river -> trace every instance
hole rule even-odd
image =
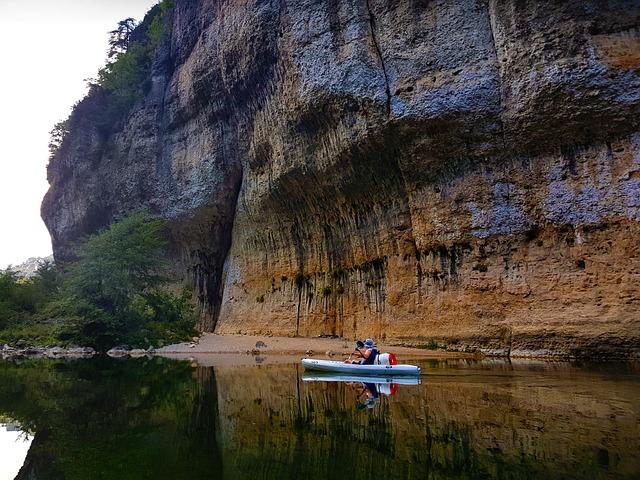
[[[579,479],[640,478],[640,370],[630,365],[580,365],[558,362],[477,361],[456,359],[415,361],[424,369],[418,385],[331,382],[308,377],[296,363],[246,365],[246,356],[241,367],[227,361],[210,368],[161,358],[117,360],[102,358],[74,361],[0,362],[0,424],[0,446],[12,438],[11,458],[21,473],[0,470],[7,478],[32,479],[374,479]]]

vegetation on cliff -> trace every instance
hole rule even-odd
[[[52,159],[62,146],[67,134],[73,129],[74,119],[80,114],[93,113],[92,117],[97,124],[110,128],[117,124],[130,110],[137,100],[142,99],[150,87],[151,70],[156,53],[167,34],[166,22],[167,14],[172,6],[171,1],[163,0],[147,12],[143,21],[139,23],[132,18],[121,20],[113,31],[109,32],[109,48],[105,65],[98,71],[97,78],[88,80],[89,93],[86,98],[75,105],[69,117],[55,124],[50,133],[49,152]]]
[[[22,340],[35,344],[77,343],[104,349],[120,343],[126,343],[139,346],[179,341],[192,335],[195,321],[190,294],[185,290],[177,295],[168,290],[169,279],[163,275],[162,238],[163,222],[149,220],[146,212],[138,212],[112,225],[103,232],[87,238],[79,250],[78,260],[59,270],[51,264],[44,264],[32,279],[21,279],[11,270],[0,273],[0,342],[10,343]]]
[[[147,15],[144,21],[139,25],[131,18],[120,21],[116,29],[110,32],[109,48],[106,65],[98,71],[97,85],[106,91],[109,95],[109,109],[113,115],[119,116],[129,110],[136,100],[142,97],[149,87],[150,73],[155,52],[166,34],[164,23],[166,13],[171,6],[170,1],[164,0],[152,9]]]

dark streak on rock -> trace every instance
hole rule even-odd
[[[381,49],[379,45],[375,31],[375,17],[370,6],[369,0],[366,0],[366,5],[369,17],[369,21],[372,41],[381,65],[384,77],[385,83],[386,105],[386,113],[388,119],[391,114],[391,94],[388,76],[384,60]]]

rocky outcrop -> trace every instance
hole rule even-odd
[[[177,274],[188,273],[203,307],[203,331],[306,335],[372,336],[421,344],[436,339],[454,348],[483,350],[493,354],[623,356],[640,353],[640,262],[637,252],[640,223],[640,5],[634,1],[595,2],[439,1],[282,2],[178,0],[166,21],[170,34],[156,54],[149,91],[121,124],[104,126],[94,120],[104,100],[97,91],[78,105],[70,133],[48,170],[51,188],[43,203],[43,216],[51,232],[57,259],[70,258],[75,240],[97,230],[124,213],[143,207],[169,222],[170,254]]]
[[[50,255],[46,257],[31,257],[26,260],[22,263],[16,266],[10,266],[9,270],[16,273],[18,277],[25,278],[30,278],[34,276],[40,267],[53,262],[53,255]]]

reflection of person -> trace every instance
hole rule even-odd
[[[372,409],[375,406],[377,398],[379,397],[379,393],[376,384],[370,383],[362,383],[362,390],[358,397],[358,402],[356,408],[359,410],[366,408]]]
[[[356,350],[354,354],[357,358],[345,360],[345,363],[368,365],[373,365],[378,354],[377,349],[373,340],[369,338],[364,343],[362,348],[356,346]]]

